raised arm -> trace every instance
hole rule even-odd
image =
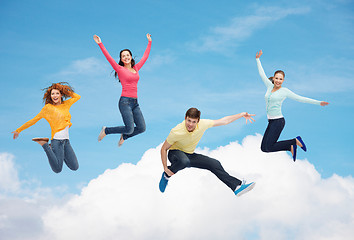
[[[266,86],[267,88],[272,87],[273,87],[273,85],[269,79],[267,77],[262,67],[260,60],[261,55],[263,54],[261,49],[256,55],[256,60],[259,73],[260,76],[262,80]]]
[[[93,36],[94,40],[99,46],[101,50],[104,55],[115,71],[119,71],[119,69],[123,66],[121,66],[118,64],[116,62],[110,55],[104,46],[99,36],[95,35]]]
[[[161,148],[161,157],[162,163],[165,173],[169,176],[171,176],[175,174],[170,170],[168,169],[167,164],[167,153],[168,149],[173,145],[169,144],[165,139],[165,141]]]
[[[152,39],[151,38],[151,34],[148,33],[146,36],[148,40],[148,44],[146,49],[144,53],[142,59],[134,66],[138,69],[136,70],[140,70],[143,65],[144,65],[148,58],[151,48]]]
[[[254,121],[255,121],[252,117],[256,115],[254,114],[250,114],[246,112],[243,112],[238,114],[227,116],[217,120],[213,120],[213,127],[225,125],[232,123],[234,121],[243,117],[246,119],[246,123],[248,123],[248,120],[251,124],[253,120]]]
[[[71,105],[73,104],[81,98],[82,97],[78,94],[74,92],[70,91],[68,91],[68,95],[69,94],[71,98],[64,101],[67,103]]]

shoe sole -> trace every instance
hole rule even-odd
[[[252,183],[252,184],[242,191],[237,194],[236,196],[238,196],[238,197],[250,191],[254,188],[256,183]]]
[[[123,145],[124,141],[121,143],[120,142],[123,137],[123,135],[121,135],[121,137],[119,141],[118,142],[118,147],[121,147]]]
[[[299,142],[303,145],[303,147],[299,147],[304,151],[307,152],[307,148],[304,142],[300,136],[298,136],[296,137]]]
[[[106,136],[100,136],[103,135],[104,131],[105,131],[105,127],[102,127],[102,128],[98,137],[98,142],[99,142]]]
[[[42,138],[38,137],[36,138],[32,138],[32,141],[36,141],[34,142],[40,141],[44,141],[48,142],[49,140],[49,138]]]

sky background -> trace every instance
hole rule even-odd
[[[224,225],[207,222],[205,226],[216,227],[215,235],[205,231],[206,237],[221,236],[225,238],[266,239],[271,235],[277,239],[335,239],[340,232],[342,240],[353,235],[347,228],[354,229],[354,212],[351,205],[354,198],[353,120],[354,116],[354,2],[345,0],[323,1],[179,1],[31,1],[3,0],[0,4],[0,67],[2,96],[0,100],[0,235],[5,239],[49,239],[74,239],[95,224],[105,221],[112,223],[111,228],[97,230],[97,239],[109,239],[116,234],[136,239],[164,238],[169,230],[177,234],[180,228],[187,229],[185,239],[196,237],[188,223],[202,219],[232,219],[229,212],[245,217],[245,224],[256,224],[252,230],[235,219]],[[227,126],[209,129],[200,142],[198,150],[225,158],[225,168],[239,177],[249,177],[258,182],[256,188],[243,199],[236,199],[211,175],[202,171],[187,170],[174,180],[165,195],[158,192],[157,187],[162,168],[158,149],[172,128],[183,120],[185,112],[189,107],[196,107],[202,111],[202,118],[215,119],[245,111],[256,114],[255,123],[247,124],[241,119]],[[42,148],[30,140],[34,137],[50,137],[50,126],[44,119],[20,133],[19,139],[12,140],[12,132],[37,114],[43,106],[41,89],[60,81],[68,81],[82,98],[71,107],[70,141],[78,158],[80,169],[74,173],[65,166],[59,175],[52,172]],[[149,58],[139,73],[138,98],[147,126],[146,132],[126,141],[121,148],[116,147],[120,135],[109,135],[98,144],[97,137],[102,126],[115,126],[123,123],[117,105],[122,88],[111,74],[111,67],[92,38],[94,34],[99,35],[108,51],[116,60],[121,49],[130,48],[137,61],[141,58],[147,45],[146,33],[152,34],[152,48]],[[301,135],[308,148],[307,152],[298,151],[298,160],[294,165],[288,153],[265,154],[259,151],[261,138],[267,125],[264,97],[266,89],[258,74],[255,55],[260,49],[264,50],[261,61],[267,75],[271,76],[275,70],[282,69],[286,75],[284,85],[296,94],[331,103],[326,107],[296,102],[290,99],[284,101],[283,108],[286,124],[280,139],[288,139]],[[69,223],[78,220],[91,204],[95,205],[85,224],[78,228],[77,235],[70,231],[70,224],[57,229],[54,224],[60,216]],[[332,235],[320,230],[320,220],[334,219]],[[273,218],[265,209],[277,202],[279,214]],[[288,201],[307,213],[288,212]],[[324,214],[325,209],[342,204],[344,209]],[[160,219],[166,216],[164,209],[170,209],[175,215],[164,222]],[[238,233],[225,228],[237,224],[246,228],[238,228]],[[261,213],[247,212],[247,202]],[[283,190],[285,194],[274,194],[273,184]],[[143,206],[150,209],[145,211],[138,207],[143,197],[147,199]],[[317,227],[318,231],[312,237],[307,226]],[[21,235],[15,231],[19,226],[28,226]],[[290,217],[296,219],[295,223],[281,222]],[[327,199],[329,192],[338,197],[331,201]],[[147,229],[141,227],[152,222],[154,227]],[[107,211],[116,204],[120,206],[112,212]],[[131,214],[143,217],[128,220]],[[308,218],[308,226],[298,223]],[[301,195],[300,204],[292,201]],[[181,201],[186,203],[182,209],[177,206]],[[174,226],[161,230],[159,225]],[[77,206],[76,216],[70,209]],[[236,154],[226,151],[228,145]],[[99,237],[102,231],[108,235],[103,238]],[[201,223],[195,229],[204,230]],[[202,212],[203,207],[214,211]],[[134,198],[123,199],[122,195]],[[226,163],[234,159],[237,163]]]

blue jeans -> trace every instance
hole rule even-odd
[[[143,133],[146,129],[145,121],[139,106],[137,99],[133,98],[123,97],[121,97],[119,101],[119,109],[121,113],[123,120],[125,126],[110,127],[106,127],[105,132],[105,134],[123,134],[123,139],[125,140],[138,134]],[[135,122],[135,126],[134,128],[134,124]]]
[[[233,191],[235,190],[236,186],[241,185],[242,181],[228,174],[223,168],[220,162],[217,160],[204,155],[195,153],[189,154],[179,150],[169,150],[168,154],[168,158],[172,165],[168,167],[175,175],[179,171],[187,167],[192,167],[209,170],[214,174]]]
[[[291,151],[291,145],[295,145],[296,144],[296,140],[295,138],[290,140],[278,141],[278,140],[283,129],[285,125],[285,120],[284,118],[281,118],[277,119],[269,119],[268,121],[268,125],[264,134],[261,145],[261,150],[264,152]]]
[[[46,143],[42,146],[47,155],[49,162],[50,165],[52,169],[55,173],[58,173],[62,171],[63,162],[65,161],[66,165],[72,170],[76,171],[79,167],[77,159],[75,153],[71,147],[69,139],[57,140],[59,139],[52,139],[51,142],[51,148],[48,143]]]

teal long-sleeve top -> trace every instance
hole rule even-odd
[[[300,102],[313,104],[320,105],[321,101],[316,100],[305,97],[303,97],[294,93],[287,88],[283,87],[274,92],[272,92],[274,85],[267,77],[263,69],[259,58],[256,58],[259,74],[267,89],[265,96],[266,108],[268,119],[273,119],[282,118],[283,116],[281,110],[282,104],[283,102],[287,97]]]

